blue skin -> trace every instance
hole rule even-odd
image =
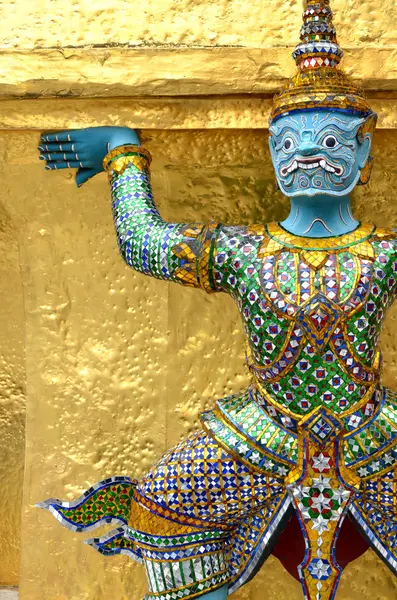
[[[46,170],[55,170],[69,168],[77,168],[76,183],[78,188],[94,176],[103,171],[102,161],[108,152],[118,146],[125,144],[140,145],[139,135],[133,130],[125,127],[94,127],[84,129],[67,131],[54,134],[45,134],[41,136],[39,148],[41,160],[46,160]]]
[[[372,136],[368,133],[361,142],[357,133],[366,120],[346,113],[327,111],[305,111],[282,117],[270,126],[269,145],[278,183],[281,190],[291,201],[291,210],[286,220],[280,224],[293,234],[311,237],[329,237],[346,233],[355,229],[359,225],[351,213],[350,194],[359,181],[361,169],[366,165],[370,154]]]
[[[298,112],[291,116],[284,116],[271,126],[269,144],[279,186],[283,193],[291,199],[291,212],[281,226],[295,234],[310,237],[326,237],[343,234],[355,229],[359,225],[351,214],[350,193],[358,182],[361,170],[368,160],[372,140],[368,133],[361,143],[356,135],[364,120],[350,115],[332,112]],[[41,160],[46,160],[46,169],[51,170],[70,168],[77,168],[76,182],[79,187],[102,170],[102,160],[110,150],[122,144],[139,144],[140,140],[136,132],[128,128],[118,127],[94,127],[85,129],[42,135],[39,148]],[[337,169],[333,174],[320,166],[310,169],[297,168],[290,173],[281,170],[300,159],[310,160],[317,156]],[[226,600],[228,593],[228,584],[203,596],[204,600]],[[334,148],[328,147],[325,139],[333,135],[336,141]]]

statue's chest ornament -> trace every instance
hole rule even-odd
[[[373,225],[362,225],[354,232],[335,238],[303,238],[292,235],[276,224],[269,224],[267,228],[267,234],[257,256],[262,260],[260,279],[262,288],[268,302],[275,312],[295,323],[302,331],[305,338],[309,340],[316,353],[322,353],[333,335],[338,336],[346,320],[361,308],[366,301],[371,290],[375,252],[370,240],[374,232]]]

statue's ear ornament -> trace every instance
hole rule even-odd
[[[367,162],[363,168],[360,173],[360,178],[357,185],[366,185],[369,181],[371,177],[373,166],[374,158],[370,155],[367,161]]]
[[[379,116],[375,113],[370,114],[365,121],[360,127],[357,133],[357,136],[359,143],[363,143],[366,135],[370,134],[372,138],[375,131],[378,117]]]
[[[305,9],[303,15],[303,25],[300,32],[300,40],[293,53],[297,68],[297,73],[290,81],[286,88],[275,96],[270,117],[270,125],[285,114],[290,114],[295,111],[316,110],[332,110],[339,111],[366,119],[374,114],[365,97],[364,93],[339,66],[344,54],[338,43],[329,0],[305,0]]]
[[[360,127],[357,133],[357,138],[359,143],[362,144],[364,141],[367,135],[370,135],[372,139],[376,126],[378,117],[376,113],[372,113],[365,121]],[[374,162],[374,158],[370,155],[365,165],[361,170],[358,185],[366,185],[370,180],[372,172]]]

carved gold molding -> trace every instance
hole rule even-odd
[[[103,125],[120,125],[145,129],[189,130],[200,129],[260,129],[268,127],[268,117],[271,106],[271,98],[255,97],[227,97],[187,98],[174,97],[150,98],[101,98],[79,99],[64,98],[0,100],[0,130],[54,130]],[[378,127],[382,129],[397,129],[397,98],[370,98],[371,107],[379,114]]]
[[[291,57],[292,47],[269,47],[259,48],[237,47],[149,47],[62,48],[23,50],[0,50],[2,73],[0,81],[0,97],[64,96],[71,97],[163,96],[197,96],[243,94],[271,94],[278,90],[294,72],[295,64]],[[385,47],[345,48],[344,70],[354,76],[358,83],[368,90],[397,91],[397,46]]]

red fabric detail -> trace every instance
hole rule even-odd
[[[305,550],[305,545],[304,540],[297,516],[294,512],[286,527],[280,535],[278,540],[272,552],[273,555],[278,558],[285,568],[293,577],[299,581],[297,567],[303,561]],[[354,560],[360,556],[370,547],[361,535],[352,521],[347,516],[342,525],[336,545],[336,561],[343,570],[348,563]]]

